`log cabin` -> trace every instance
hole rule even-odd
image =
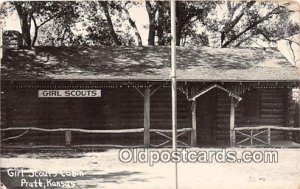
[[[134,47],[81,47],[36,47],[32,50],[24,49],[4,49],[1,65],[1,132],[3,144],[46,145],[57,145],[63,143],[70,145],[93,145],[97,144],[134,145],[141,145],[149,147],[158,147],[170,144],[171,118],[170,48],[162,46]],[[177,47],[177,99],[178,136],[179,144],[186,146],[229,146],[265,144],[270,146],[272,141],[293,140],[293,132],[299,132],[299,125],[295,125],[295,107],[292,97],[293,89],[298,88],[300,81],[299,70],[285,59],[277,49],[243,48],[238,49],[199,47]],[[96,97],[91,97],[92,93],[96,93]]]

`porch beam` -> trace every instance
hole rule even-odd
[[[194,101],[196,100],[192,101],[191,109],[192,115],[192,123],[191,138],[191,145],[192,147],[196,147],[197,145],[197,132],[196,128],[197,130],[196,119],[196,101]]]
[[[134,87],[139,94],[144,97],[144,95],[138,87]]]
[[[213,85],[200,91],[188,98],[189,101],[193,101],[197,99],[199,97],[206,93],[215,88],[217,88],[229,94],[229,96],[234,98],[238,101],[241,101],[242,99],[242,98],[232,92],[227,89],[216,84],[214,85]]]
[[[230,146],[233,147],[235,146],[235,133],[234,129],[235,123],[235,106],[234,99],[235,98],[231,97],[230,115]]]
[[[150,88],[146,88],[144,94],[144,143],[145,147],[149,147],[150,145],[150,96],[151,90]]]
[[[159,83],[159,86],[152,90],[151,94],[150,92],[150,97],[163,86],[162,82],[160,85]]]

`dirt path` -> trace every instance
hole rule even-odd
[[[0,160],[1,164],[1,180],[8,189],[31,188],[88,188],[107,188],[111,189],[118,188],[123,188],[138,189],[145,188],[149,189],[154,188],[172,188],[174,164],[170,163],[158,163],[151,167],[146,163],[123,163],[118,160],[118,150],[112,149],[104,152],[82,153],[60,153],[8,154],[3,154]],[[179,189],[191,189],[195,188],[212,189],[224,189],[228,188],[249,189],[263,188],[264,189],[300,189],[300,149],[275,149],[278,153],[278,163],[178,163]],[[240,153],[246,149],[234,149]],[[38,185],[39,179],[43,185]],[[31,174],[37,174],[33,178]]]

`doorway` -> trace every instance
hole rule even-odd
[[[215,136],[216,116],[217,90],[213,90],[203,95],[203,96],[197,99],[197,108],[196,112],[197,118],[197,140],[198,146],[210,146],[215,144]]]

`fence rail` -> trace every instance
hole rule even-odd
[[[144,132],[144,128],[129,129],[111,130],[92,130],[73,128],[63,128],[51,129],[47,129],[35,127],[11,127],[9,128],[4,128],[0,129],[0,131],[5,131],[22,130],[27,130],[47,132],[53,132],[68,131],[86,133],[96,133],[101,134],[101,133],[105,134],[106,133],[110,134],[117,133],[133,133]]]
[[[24,131],[24,132],[18,135],[2,139],[1,142],[2,142],[19,138],[23,136],[29,132],[30,131],[52,132],[65,132],[65,143],[66,145],[70,145],[72,140],[72,136],[71,132],[76,132],[94,134],[111,134],[130,133],[140,133],[144,132],[144,128],[127,129],[111,130],[91,130],[75,128],[62,128],[50,129],[34,127],[10,127],[8,128],[1,128],[0,130],[1,132],[6,131]]]
[[[132,133],[141,133],[146,132],[144,128],[127,129],[109,130],[93,130],[74,128],[59,128],[51,129],[35,127],[9,127],[7,128],[0,128],[0,132],[7,131],[23,131],[22,133],[15,136],[10,137],[2,139],[1,142],[2,142],[19,138],[23,136],[29,132],[30,131],[51,132],[65,132],[65,145],[71,145],[72,141],[72,132],[86,133],[95,134],[111,134]],[[151,133],[155,133],[167,139],[168,140],[158,145],[150,145],[154,147],[159,147],[163,146],[168,143],[173,139],[167,135],[172,133],[172,130],[156,129],[151,129],[149,130]],[[178,134],[177,137],[179,137],[192,130],[191,128],[182,128],[177,130]],[[100,144],[96,144],[96,146],[113,146],[108,144],[104,145]],[[179,140],[177,141],[185,146],[189,145]],[[119,145],[112,145],[115,146],[123,147],[125,146]]]
[[[172,130],[153,129],[150,129],[150,132],[153,132],[165,138],[166,140],[163,142],[157,145],[150,145],[157,148],[160,147],[164,146],[170,142],[172,141],[172,137],[167,135],[168,134],[172,133]],[[190,146],[184,142],[179,140],[178,138],[188,132],[192,130],[192,128],[180,128],[182,129],[177,129],[177,142],[182,145],[188,147],[186,146]]]
[[[234,133],[234,146],[242,144],[248,141],[250,141],[250,143],[251,147],[254,143],[255,140],[261,144],[267,145],[271,145],[271,136],[272,130],[283,131],[300,131],[300,128],[289,127],[269,126],[258,126],[254,127],[236,127],[233,129]],[[236,140],[237,137],[235,136],[240,135],[244,137],[246,137],[245,138],[239,141]],[[262,134],[266,134],[266,138],[264,139],[258,138],[259,134],[260,136]],[[246,132],[250,132],[251,133],[246,133]]]

